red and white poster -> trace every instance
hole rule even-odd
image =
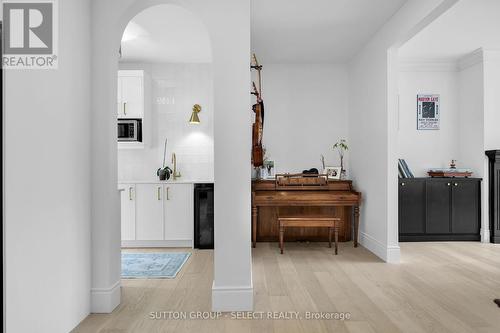
[[[440,130],[440,95],[417,95],[417,130]]]

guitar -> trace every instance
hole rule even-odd
[[[252,162],[255,167],[259,167],[263,165],[264,154],[262,144],[263,131],[264,117],[264,104],[262,98],[262,87],[261,74],[262,66],[260,66],[254,53],[253,56],[253,65],[251,65],[251,69],[258,70],[259,88],[258,90],[255,82],[252,82],[253,86],[253,90],[252,94],[256,96],[257,103],[252,106],[252,108],[255,113],[255,120],[252,126]]]

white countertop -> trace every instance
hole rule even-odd
[[[161,181],[157,179],[141,180],[120,180],[119,179],[118,184],[186,184],[203,183],[201,184],[208,183],[214,183],[214,181],[212,180],[205,180],[195,179],[197,180],[189,179],[183,179],[182,177],[176,180],[170,179],[165,181]]]

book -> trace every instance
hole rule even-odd
[[[400,178],[414,178],[414,176],[404,159],[398,159],[398,169]]]

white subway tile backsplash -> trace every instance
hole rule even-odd
[[[156,176],[156,170],[162,165],[164,139],[168,137],[166,164],[171,166],[171,153],[176,152],[178,168],[184,179],[212,180],[214,172],[213,161],[213,103],[212,66],[208,64],[135,64],[133,68],[128,64],[126,69],[142,69],[150,72],[152,82],[151,101],[150,116],[152,127],[143,130],[151,130],[152,143],[144,149],[118,151],[118,176],[120,181],[150,179]],[[202,124],[194,125],[188,123],[193,104],[200,104],[203,111],[199,114]]]

